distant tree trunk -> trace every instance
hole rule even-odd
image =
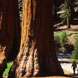
[[[21,35],[21,42],[20,51],[11,69],[10,73],[9,78],[19,78],[24,77],[22,78],[28,77],[37,76],[41,76],[58,75],[62,75],[63,73],[63,71],[57,59],[56,54],[54,50],[54,39],[53,35],[52,18],[52,0],[24,0],[23,13],[23,19]]]
[[[71,0],[65,0],[66,9],[67,21],[66,19],[67,23],[67,28],[70,29],[71,28],[70,23],[71,25],[70,21],[71,23],[71,11],[70,4],[71,6],[70,1]]]
[[[70,8],[67,8],[67,28],[70,29],[71,28],[70,23],[70,19],[71,21],[70,16]]]
[[[0,0],[0,77],[4,69],[6,64],[6,60],[7,60],[11,51],[11,49],[15,49],[13,51],[15,52],[11,53],[12,58],[14,53],[14,55],[15,55],[18,49],[18,47],[20,44],[20,34],[19,36],[20,32],[20,23],[18,22],[20,22],[19,18],[19,14],[17,13],[19,13],[17,9],[18,9],[17,6],[18,8],[17,3],[17,1],[15,0],[7,0],[3,1],[5,0]],[[16,49],[14,46],[15,43]]]

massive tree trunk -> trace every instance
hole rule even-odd
[[[14,49],[13,51],[15,50],[15,52],[13,52],[13,54],[11,54],[12,58],[13,56],[14,53],[16,55],[15,53],[16,53],[18,49],[19,48],[16,49],[15,47],[19,47],[20,39],[20,34],[19,36],[20,32],[20,22],[18,9],[17,6],[18,8],[17,4],[18,4],[16,0],[7,0],[3,1],[5,0],[0,0],[0,77],[1,75],[1,74],[4,69],[6,64],[6,60],[8,59],[10,52],[12,53],[11,50]]]
[[[21,35],[21,42],[20,51],[11,69],[10,73],[9,78],[19,78],[23,77],[26,78],[24,77],[40,76],[58,75],[62,75],[63,73],[63,71],[57,59],[56,54],[54,48],[54,40],[53,35],[52,18],[52,0],[24,0],[23,13],[23,20],[21,30],[22,28]]]

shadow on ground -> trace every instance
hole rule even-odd
[[[56,54],[58,58],[62,59],[69,58],[71,57],[71,53],[65,52],[57,52]]]

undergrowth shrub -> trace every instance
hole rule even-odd
[[[72,52],[72,59],[78,59],[78,40],[77,38],[75,45],[74,46],[74,50]]]
[[[54,40],[55,48],[58,49],[62,47],[63,48],[67,41],[67,36],[69,36],[71,34],[67,32],[54,32]]]
[[[13,63],[13,61],[7,63],[7,67],[3,73],[3,75],[8,77],[10,69]]]
[[[63,32],[61,36],[60,37],[60,43],[62,47],[66,41],[66,35],[67,37],[66,32]]]

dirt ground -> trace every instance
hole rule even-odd
[[[66,76],[55,76],[43,77],[31,77],[34,78],[78,78],[78,77],[74,77],[71,72],[67,71],[68,70],[63,70],[65,75]]]
[[[65,25],[61,22],[59,23],[58,23],[54,25],[55,31],[59,32],[60,30],[61,32],[64,31],[72,33],[78,33],[78,25],[71,25],[71,28],[69,29],[67,29],[67,25]]]

